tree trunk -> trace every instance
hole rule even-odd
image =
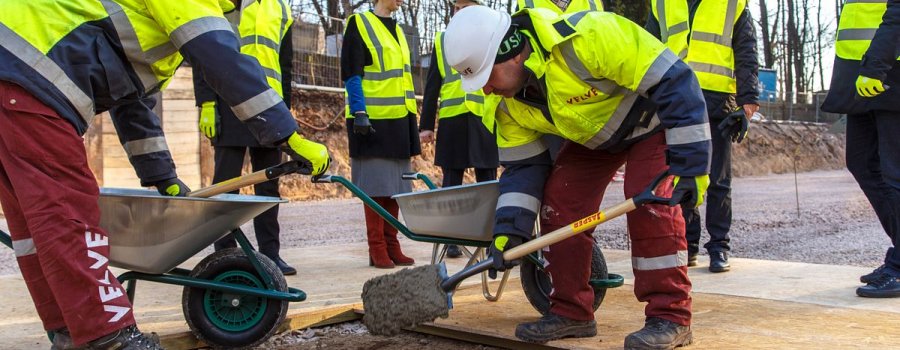
[[[772,44],[772,39],[770,36],[770,30],[766,0],[762,0],[759,2],[760,6],[760,20],[761,34],[763,41],[763,46],[762,48],[764,60],[764,67],[768,68],[772,68],[775,60]]]

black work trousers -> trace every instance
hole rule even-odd
[[[245,154],[249,150],[251,165],[254,172],[280,163],[282,158],[281,151],[276,148],[254,147],[231,147],[215,146],[215,167],[213,183],[217,183],[240,176],[243,168]],[[264,255],[271,258],[279,257],[280,245],[278,215],[279,206],[276,206],[255,217],[253,221],[259,251]],[[279,197],[278,178],[254,186],[255,194],[260,196]],[[230,234],[215,242],[214,247],[217,251],[225,248],[236,247],[234,237]]]
[[[851,114],[847,117],[846,140],[846,160],[848,169],[854,177],[872,206],[892,244],[886,254],[885,265],[900,273],[900,252],[896,248],[900,242],[900,136],[900,113],[880,110],[876,110],[861,114]]]
[[[463,181],[463,176],[466,169],[453,169],[445,167],[442,167],[443,176],[442,187],[447,187],[461,185]],[[495,168],[476,168],[475,171],[476,181],[479,182],[494,180],[496,179],[497,169]]]
[[[711,135],[712,147],[712,156],[710,176],[710,184],[707,190],[706,207],[706,227],[711,239],[703,247],[709,252],[730,251],[730,240],[729,233],[732,221],[731,189],[732,173],[732,142],[730,137],[723,137],[716,127],[720,120],[711,120],[710,125],[712,129]],[[699,209],[683,209],[686,228],[686,237],[688,244],[688,255],[696,255],[699,251],[699,246],[701,235],[701,222]]]

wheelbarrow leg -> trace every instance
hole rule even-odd
[[[126,284],[126,292],[129,302],[133,304],[134,302],[135,295],[136,289],[136,280],[132,279],[129,279]]]
[[[487,301],[495,302],[499,300],[502,295],[508,280],[511,270],[512,269],[506,269],[503,273],[496,292],[492,294],[489,287],[489,282],[488,271],[481,272],[482,287],[483,295]],[[485,259],[485,255],[484,248],[478,247],[472,255],[472,257],[465,267],[468,267],[478,261]]]

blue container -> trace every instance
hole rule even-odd
[[[777,71],[773,69],[760,68],[758,72],[760,87],[760,92],[759,101],[763,101],[772,102],[776,100],[777,92]]]

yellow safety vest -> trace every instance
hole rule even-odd
[[[535,31],[522,31],[528,37],[533,51],[524,64],[537,78],[545,81],[548,107],[554,123],[549,122],[540,110],[514,98],[503,98],[496,110],[497,135],[501,161],[523,159],[538,154],[543,147],[540,141],[541,134],[555,134],[593,149],[610,148],[613,135],[619,130],[639,96],[658,83],[664,74],[679,59],[651,35],[625,18],[611,13],[599,12],[583,12],[557,17],[553,12],[542,9],[524,10],[525,15],[531,16]],[[638,126],[626,139],[640,137],[656,129],[661,124],[655,115],[650,117],[644,127]],[[642,47],[642,55],[622,55],[622,48]]]
[[[284,0],[243,0],[244,2],[237,25],[237,32],[240,38],[241,52],[257,59],[262,68],[268,83],[280,96],[284,97],[281,72],[280,57],[280,50],[283,38],[293,22],[290,9]]]
[[[845,0],[841,14],[837,34],[837,40],[835,46],[837,56],[843,59],[852,60],[861,60],[868,49],[874,36],[876,31],[880,25],[887,8],[887,0]]]
[[[694,16],[693,25],[689,27],[689,9],[687,0],[651,0],[652,12],[660,25],[660,38],[672,51],[676,53],[688,63],[696,74],[702,89],[727,93],[736,93],[734,52],[732,47],[734,26],[746,7],[746,0],[709,0],[701,1]]]
[[[517,5],[519,10],[527,8],[543,8],[552,10],[559,15],[585,11],[603,11],[602,0],[565,0],[565,9],[560,8],[560,6],[556,1],[550,0],[517,0]]]
[[[368,11],[363,13],[352,15],[348,21],[355,21],[361,37],[372,57],[372,64],[365,67],[361,85],[365,97],[366,111],[371,119],[396,119],[405,117],[410,113],[416,114],[417,110],[413,82],[411,73],[410,52],[405,36],[399,25],[396,26],[397,40],[382,23],[373,12]],[[353,118],[349,106],[349,100],[344,93],[347,101],[346,112],[347,118]]]
[[[74,44],[65,38],[70,32],[86,23],[109,19],[118,34],[118,40],[132,69],[139,81],[135,81],[135,86],[147,93],[163,88],[183,59],[177,50],[184,44],[199,35],[213,30],[231,30],[230,24],[223,18],[223,7],[216,1],[195,1],[186,9],[178,0],[97,0],[93,1],[73,0],[30,0],[26,1],[3,1],[0,5],[0,45],[24,62],[35,68],[35,72],[51,83],[64,96],[88,126],[95,114],[92,86],[78,86],[68,75],[63,67],[46,54],[58,46]],[[69,71],[78,68],[66,67]]]
[[[459,73],[448,64],[443,53],[443,32],[438,32],[435,37],[434,44],[434,53],[438,59],[438,67],[442,80],[442,84],[440,92],[440,100],[439,118],[444,119],[457,116],[469,112],[477,116],[482,116],[484,108],[484,95],[480,90],[466,94],[462,87]]]

